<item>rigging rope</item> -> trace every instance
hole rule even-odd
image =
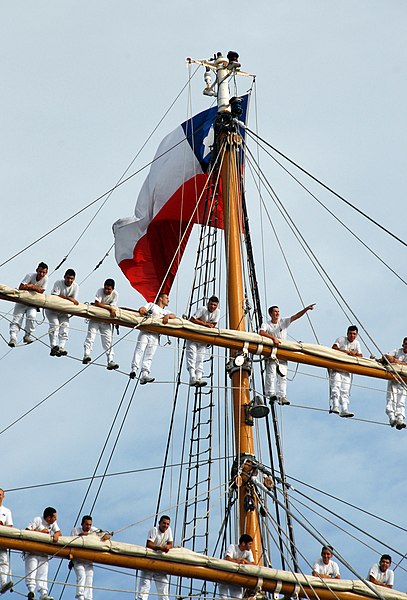
[[[372,218],[332,189],[298,164],[262,138],[243,124],[240,126],[244,127],[247,132],[259,140],[297,168],[313,180],[361,215],[397,241],[401,244],[407,247],[407,243]]]
[[[175,104],[198,70],[198,66],[190,78],[181,89],[156,125],[150,133],[138,151],[117,181],[116,184],[107,195],[103,203],[97,210],[66,255],[56,267],[53,272],[59,269],[77,245],[104,206],[123,179],[145,147],[171,110]],[[113,244],[100,262],[96,266],[92,272],[99,267],[107,256],[114,245]],[[89,278],[89,274],[85,279]]]
[[[282,255],[288,271],[294,286],[303,308],[305,308],[306,305],[303,298],[298,286],[292,270],[287,258],[286,254],[284,250],[276,229],[273,222],[270,220],[270,224]],[[315,339],[318,345],[320,343],[318,337],[313,325],[312,321],[308,312],[306,312],[306,316],[309,323]],[[254,177],[251,163],[248,160],[248,163],[255,185],[257,185]],[[264,201],[259,186],[258,189],[259,196],[261,200],[261,203],[264,207]]]
[[[281,201],[268,181],[264,177],[264,172],[260,171],[269,190],[270,196],[286,222],[301,245],[327,287],[329,291],[334,298],[342,312],[349,318],[339,300],[335,295],[325,279],[321,274],[322,272],[342,301],[366,335],[382,356],[384,353],[380,348],[351,308],[338,288],[306,241]],[[368,350],[372,354],[365,340],[360,336]],[[264,206],[269,219],[271,221],[267,208]],[[252,155],[249,149],[248,152]]]
[[[403,283],[407,286],[407,281],[404,279],[369,246],[349,227],[332,211],[314,194],[278,160],[264,148],[262,148],[291,178],[301,187],[329,214],[360,243],[378,260]]]

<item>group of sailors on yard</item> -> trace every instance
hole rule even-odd
[[[25,580],[28,591],[27,598],[33,600],[38,590],[40,600],[54,600],[48,594],[48,573],[49,559],[48,555],[23,552],[23,558],[25,565]],[[173,536],[168,515],[162,515],[158,525],[151,528],[147,533],[146,547],[152,551],[168,553],[173,547]],[[76,600],[92,600],[93,577],[94,573],[92,562],[74,559],[69,562],[69,569],[73,567],[76,577]],[[162,600],[169,600],[169,583],[168,574],[149,571],[141,571],[137,596],[137,600],[148,600],[152,580],[154,580],[158,596]],[[27,526],[26,530],[39,532],[48,535],[53,542],[57,542],[62,534],[57,521],[57,510],[52,507],[46,507],[41,516],[34,517]],[[251,549],[253,540],[249,534],[240,535],[239,543],[229,545],[224,556],[225,560],[240,564],[255,564]],[[385,553],[377,564],[373,565],[369,571],[367,579],[374,584],[391,588],[394,584],[394,574],[390,567],[391,557]],[[340,579],[339,567],[332,559],[332,548],[323,546],[320,558],[313,564],[312,575],[322,578]],[[71,534],[74,538],[88,536],[105,542],[111,537],[111,533],[95,528],[90,515],[83,515],[80,526],[73,528]],[[13,589],[8,554],[5,549],[0,549],[0,595]],[[231,598],[242,598],[243,591],[242,587],[226,583],[218,583],[218,597],[222,599]],[[13,527],[12,512],[2,504],[6,493],[0,487],[0,526]]]
[[[34,600],[37,590],[41,600],[54,600],[48,594],[48,555],[23,552],[23,558],[25,565],[25,580],[28,591],[27,598]],[[169,515],[163,515],[157,525],[150,529],[147,535],[146,547],[157,552],[168,552],[174,547]],[[73,567],[76,577],[76,600],[92,600],[93,576],[93,562],[73,559],[69,563],[69,569]],[[148,600],[152,580],[154,580],[158,595],[161,600],[169,600],[169,582],[167,573],[148,571],[141,571],[137,596],[137,600]],[[25,529],[35,531],[48,535],[53,542],[57,542],[62,534],[57,521],[57,510],[49,505],[40,516],[34,517]],[[255,564],[251,548],[254,540],[249,534],[242,534],[238,544],[229,544],[224,557],[228,561],[243,565]],[[332,548],[323,546],[320,558],[312,565],[312,575],[325,579],[340,579],[339,566],[332,559]],[[390,588],[394,586],[394,572],[390,569],[391,557],[385,553],[378,563],[372,566],[367,577],[370,582]],[[74,538],[78,537],[89,536],[102,542],[109,540],[111,536],[109,532],[94,528],[91,515],[83,515],[80,527],[73,527],[71,534]],[[0,595],[14,588],[10,574],[10,567],[7,551],[0,548]],[[242,587],[226,583],[218,583],[218,598],[242,598],[243,591]],[[0,525],[13,528],[13,520],[10,509],[3,506],[4,490],[0,488]]]
[[[155,378],[150,375],[153,358],[159,344],[159,333],[140,331],[136,345],[129,375],[132,380],[138,377],[141,385],[153,382]],[[349,407],[352,377],[350,373],[329,369],[330,395],[330,413],[346,418],[355,416]],[[266,358],[265,395],[273,402],[283,405],[290,405],[286,395],[287,379],[287,361]],[[100,333],[102,345],[106,355],[108,371],[120,368],[114,360],[113,343],[113,325],[90,319],[84,346],[83,364],[91,363],[91,355],[96,334]],[[276,347],[287,338],[288,327],[316,306],[312,303],[287,319],[280,316],[279,306],[271,306],[268,311],[269,319],[262,323],[259,334],[270,339]],[[406,427],[405,417],[406,385],[402,380],[393,378],[388,382],[385,411],[391,426],[400,430]],[[59,357],[67,355],[66,345],[69,332],[69,314],[45,309],[49,325],[50,355]],[[17,336],[20,329],[24,329],[23,342],[28,344],[34,341],[33,335],[36,325],[36,308],[16,303],[10,326],[10,339],[8,345],[14,348],[17,344]],[[204,371],[203,367],[206,344],[187,340],[186,347],[186,359],[190,386],[201,387],[208,385],[203,378]],[[51,294],[78,305],[79,286],[75,281],[75,270],[69,268],[62,279],[54,283]],[[169,299],[168,294],[160,293],[155,302],[150,302],[139,309],[140,315],[161,320],[164,325],[177,316],[168,309]],[[111,319],[115,317],[118,298],[114,280],[109,278],[96,293],[93,305],[109,311]],[[213,295],[205,306],[201,307],[190,319],[193,323],[210,328],[216,327],[219,320],[219,299]],[[350,325],[345,336],[337,337],[331,348],[348,355],[358,357],[363,356],[358,338],[358,327]],[[19,285],[20,290],[34,291],[41,294],[45,292],[48,280],[48,266],[41,261],[35,273],[27,274]],[[384,355],[383,360],[390,364],[407,365],[407,336],[402,343],[402,347]]]

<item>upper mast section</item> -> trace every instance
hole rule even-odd
[[[239,57],[238,53],[230,50],[225,58],[221,52],[217,52],[212,59],[204,60],[195,59],[188,57],[186,62],[200,64],[206,67],[204,76],[205,86],[203,93],[204,95],[217,97],[218,113],[231,112],[229,84],[230,79],[236,75],[256,77],[252,74],[240,71],[241,64],[238,61]],[[215,72],[215,78],[212,83],[212,72]]]

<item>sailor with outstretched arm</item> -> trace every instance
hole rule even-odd
[[[290,403],[286,396],[287,380],[287,361],[280,359],[277,361],[271,358],[266,358],[265,395],[270,397],[270,402],[277,402],[281,405],[289,405]],[[304,308],[295,314],[288,318],[280,318],[280,310],[278,306],[271,306],[268,310],[270,319],[262,323],[259,332],[261,336],[271,339],[276,346],[280,345],[282,341],[287,338],[287,330],[290,325],[315,307],[315,303]]]

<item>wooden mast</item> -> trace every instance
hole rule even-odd
[[[233,123],[229,99],[229,87],[228,83],[230,72],[227,68],[229,60],[219,55],[216,62],[218,87],[218,116],[214,132],[218,131],[219,140],[215,140],[215,146],[222,148],[221,179],[221,186],[223,202],[226,259],[227,271],[227,298],[230,328],[239,331],[245,331],[244,301],[241,246],[242,230],[241,189],[237,161],[241,140],[236,127]],[[244,363],[242,368],[231,369],[231,374],[234,420],[236,464],[240,472],[240,457],[244,455],[254,456],[253,426],[246,424],[245,413],[250,402],[249,369]],[[238,488],[239,498],[239,524],[240,534],[247,533],[253,537],[252,551],[256,565],[262,563],[262,550],[258,514],[255,499],[250,510],[246,510],[247,506],[246,498],[248,491],[246,484],[248,479],[243,471],[238,479],[243,484]],[[236,356],[237,352],[231,352],[232,359]]]

